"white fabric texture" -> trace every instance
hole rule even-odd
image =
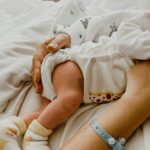
[[[5,118],[5,115],[20,115],[27,112],[39,107],[40,103],[40,96],[36,94],[32,86],[31,79],[31,65],[32,57],[36,49],[37,44],[48,38],[47,37],[55,30],[51,28],[54,22],[58,23],[65,10],[68,0],[61,0],[60,2],[56,3],[50,1],[30,0],[13,0],[10,4],[9,0],[0,0],[0,66],[1,70],[0,77],[0,93],[1,97],[0,102],[0,111],[4,113],[1,114],[1,119]],[[75,133],[87,122],[94,117],[98,115],[102,115],[105,110],[112,104],[110,102],[109,104],[97,105],[99,106],[91,105],[85,106],[81,108],[71,117],[67,123],[59,127],[52,135],[49,142],[50,150],[58,150],[61,145],[70,137]],[[86,15],[89,16],[102,14],[103,15],[110,13],[124,10],[129,11],[137,11],[149,10],[150,6],[149,0],[121,0],[93,0],[95,1],[87,0],[83,0],[86,7]],[[128,150],[149,150],[150,148],[149,140],[150,134],[150,123],[148,119],[134,134],[127,143],[126,146]],[[65,21],[64,25],[70,25],[69,19],[67,24]],[[72,23],[76,20],[72,20],[71,24]],[[126,27],[123,24],[122,27]]]

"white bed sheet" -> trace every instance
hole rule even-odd
[[[0,109],[2,113],[8,116],[13,115],[22,114],[36,108],[40,105],[40,97],[37,95],[35,93],[31,83],[31,64],[32,56],[35,52],[37,43],[41,42],[49,36],[50,32],[51,23],[59,16],[63,7],[64,0],[59,1],[61,2],[56,3],[48,1],[32,0],[14,0],[10,2],[9,0],[0,0],[0,56],[1,58],[0,63],[1,73],[0,77],[1,81],[0,88],[0,93],[2,93],[0,103]],[[67,123],[59,127],[53,134],[50,138],[50,150],[58,150],[60,145],[64,143],[65,140],[71,136],[88,121],[94,116],[102,113],[111,103],[98,106],[91,105],[80,108],[79,111],[72,116]],[[87,12],[90,14],[96,15],[100,13],[103,14],[108,12],[115,11],[122,9],[137,10],[144,10],[150,8],[150,0],[121,0],[93,0],[95,1],[87,0],[83,0],[83,1],[87,8]],[[135,133],[130,139],[126,145],[128,150],[150,150],[150,120],[147,120]],[[12,54],[10,50],[11,47],[17,48],[20,50],[16,52],[15,59],[12,59],[15,53]],[[16,68],[14,64],[19,63]],[[14,75],[15,68],[17,71]],[[5,77],[4,79],[3,74]]]

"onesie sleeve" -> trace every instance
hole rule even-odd
[[[92,16],[87,16],[81,17],[77,20],[70,26],[67,26],[66,28],[61,25],[57,26],[57,34],[62,33],[67,33],[70,35],[71,41],[71,46],[75,45],[79,45],[83,43],[84,42],[90,41],[93,42],[99,42],[98,38],[99,39],[102,36],[112,36],[113,33],[117,31],[118,27],[122,21],[131,16],[133,15],[129,13],[112,12],[114,13],[108,13],[104,15]]]
[[[81,43],[85,42],[85,39],[88,28],[89,20],[90,22],[91,17],[83,17],[81,18],[76,21],[71,25],[66,27],[61,25],[56,25],[55,30],[55,34],[58,34],[65,33],[69,35],[71,39],[71,46],[83,44]]]
[[[118,46],[120,51],[124,54],[133,59],[145,60],[150,59],[150,13],[145,13],[139,17],[136,16],[135,18],[130,20],[130,21],[123,22],[119,27],[117,32],[113,35],[116,40]]]

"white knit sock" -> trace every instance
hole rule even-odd
[[[10,117],[1,121],[0,122],[0,150],[21,150],[18,143],[18,137],[23,134],[26,130],[26,125],[23,120],[18,117],[12,116],[14,117]]]
[[[52,132],[52,130],[49,130],[44,127],[35,120],[29,125],[29,126],[25,134],[23,141],[23,150],[49,150],[48,141],[48,137]]]

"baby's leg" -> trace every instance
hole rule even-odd
[[[24,137],[23,144],[23,149],[26,150],[31,150],[35,149],[42,150],[49,150],[48,141],[48,137],[51,133],[51,130],[55,128],[59,125],[65,120],[73,113],[77,110],[80,105],[81,102],[83,97],[83,78],[82,74],[80,70],[76,64],[70,61],[64,63],[57,66],[54,71],[53,76],[53,83],[55,91],[57,95],[57,98],[49,104],[48,105],[41,113],[37,120],[34,120],[30,125]]]
[[[68,61],[64,63],[57,66],[54,71],[53,76],[53,82],[54,88],[56,92],[57,96],[56,100],[52,101],[41,114],[37,120],[37,121],[45,127],[49,129],[53,129],[55,128],[65,120],[73,113],[77,110],[80,105],[81,102],[83,97],[83,77],[81,72],[79,68],[74,62]]]
[[[15,150],[21,150],[21,149],[18,143],[18,137],[22,135],[23,135],[26,130],[27,126],[31,123],[32,120],[36,119],[45,108],[50,102],[51,101],[44,99],[46,98],[43,98],[41,107],[37,110],[35,110],[27,114],[17,117],[13,116],[8,118],[1,121],[0,122],[0,150],[10,150],[8,149]]]
[[[51,129],[56,127],[59,124],[71,114],[78,108],[81,102],[83,95],[83,79],[82,74],[80,70],[76,64],[70,61],[68,61],[56,67],[56,68],[53,75],[53,82],[55,90],[58,96],[56,100],[51,103],[50,102],[48,99],[44,98],[42,98],[42,106],[37,110],[35,110],[27,114],[20,116],[23,119],[27,126],[35,119],[37,119],[39,122],[40,123],[46,127],[48,128],[53,127]],[[46,117],[50,114],[53,115],[50,117]],[[59,112],[61,115],[56,116]],[[54,124],[56,125],[52,125],[52,123]],[[48,107],[48,108],[45,107],[49,106]],[[63,113],[60,112],[64,111],[63,112]],[[62,107],[63,109],[60,108]],[[44,113],[43,111],[44,109]],[[41,113],[41,117],[40,115]],[[49,126],[50,123],[50,127]]]
[[[41,113],[48,105],[51,101],[43,97],[41,99],[41,104],[40,108],[37,109],[30,112],[26,114],[24,114],[20,116],[19,116],[25,123],[28,128],[29,125],[33,120],[38,118]]]

